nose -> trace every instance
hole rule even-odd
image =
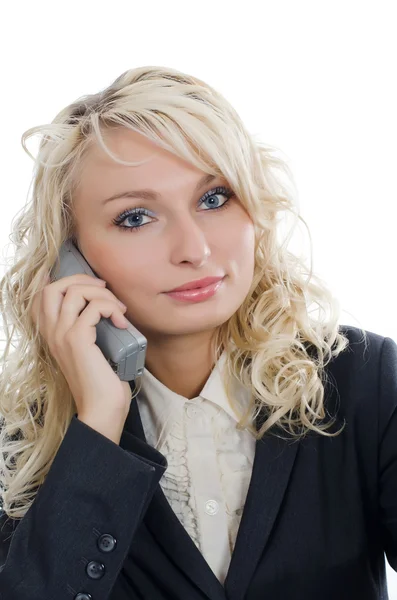
[[[170,233],[171,241],[171,262],[176,265],[184,262],[188,262],[198,267],[205,263],[211,254],[210,248],[206,234],[195,220],[192,215],[179,215]]]

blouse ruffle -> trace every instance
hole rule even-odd
[[[187,440],[182,423],[175,421],[161,449],[161,453],[167,458],[168,465],[167,469],[161,479],[160,484],[168,501],[176,515],[200,551],[200,540],[198,522],[196,514],[196,508],[194,495],[192,491],[191,479],[189,474],[187,462]]]
[[[237,431],[235,424],[229,416],[220,408],[216,406],[216,410],[210,420],[215,443],[217,459],[228,521],[229,541],[230,551],[233,551],[244,507],[252,471],[252,460],[247,455],[245,442],[250,442],[246,436],[253,437],[249,430]],[[161,479],[160,484],[168,501],[179,520],[201,552],[199,524],[196,505],[187,463],[188,444],[183,422],[175,421],[160,450],[166,457],[168,462],[168,467]]]

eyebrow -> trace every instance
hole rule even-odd
[[[112,195],[112,196],[102,201],[100,205],[104,205],[109,202],[117,199],[125,197],[132,198],[140,198],[148,200],[157,200],[161,198],[161,194],[153,190],[147,189],[128,191]],[[217,175],[208,174],[201,178],[198,182],[194,191],[194,193],[198,192],[201,188],[208,184],[212,181],[217,178]]]

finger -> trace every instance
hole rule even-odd
[[[96,298],[87,305],[73,325],[65,334],[64,339],[68,341],[72,340],[76,336],[83,345],[96,342],[96,332],[95,328],[101,318],[110,318],[115,326],[119,328],[123,328],[127,326],[124,319],[121,309],[118,305],[113,302],[109,302]],[[84,338],[84,335],[89,336]]]
[[[53,314],[58,311],[55,316],[57,323],[57,327],[56,335],[60,343],[64,335],[75,325],[78,318],[87,307],[87,303],[90,304],[96,300],[114,307],[114,310],[123,311],[127,310],[122,304],[114,295],[114,294],[105,288],[99,289],[94,286],[86,286],[74,284],[69,287],[64,297],[60,292],[53,308]]]
[[[69,289],[77,285],[80,286],[82,285],[99,288],[105,288],[105,282],[95,277],[85,274],[75,274],[77,275],[64,277],[55,281],[49,286],[44,289],[42,307],[45,314],[49,316],[52,323],[54,326],[56,324],[59,318],[63,301]],[[82,305],[80,311],[84,308],[85,304]]]
[[[54,285],[57,289],[61,290],[64,295],[67,289],[72,285],[85,285],[89,284],[104,288],[106,286],[106,282],[103,280],[94,276],[83,273],[79,273],[74,275],[63,277],[54,281]]]

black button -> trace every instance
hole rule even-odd
[[[117,542],[115,538],[110,534],[103,534],[98,538],[97,543],[98,548],[103,552],[109,552],[113,551],[115,547]]]
[[[92,561],[88,563],[86,567],[86,571],[88,575],[91,579],[98,579],[102,578],[105,573],[105,566],[101,563],[97,561]]]
[[[79,592],[74,598],[74,600],[92,600],[92,595],[88,593],[83,592]]]

